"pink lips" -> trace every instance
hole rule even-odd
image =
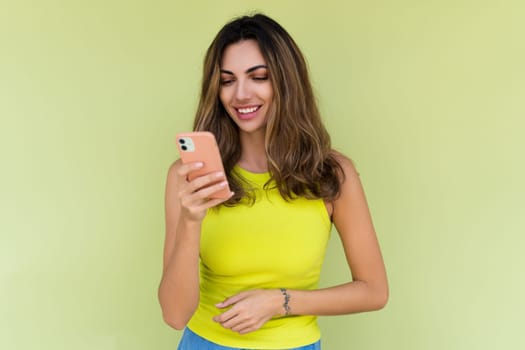
[[[255,111],[247,113],[242,113],[238,110],[241,109],[251,108],[251,107],[235,108],[236,112],[237,115],[240,120],[249,120],[254,118],[255,117],[256,117],[258,111],[260,110],[261,106],[257,106],[257,108]],[[251,106],[253,107],[255,106]]]

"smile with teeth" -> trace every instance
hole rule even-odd
[[[255,107],[242,108],[238,108],[237,111],[242,114],[245,114],[252,113],[259,109],[261,107],[259,106],[253,106]]]

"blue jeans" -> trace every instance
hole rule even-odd
[[[240,350],[239,348],[235,348],[223,346],[213,343],[201,337],[193,332],[189,328],[185,328],[183,335],[178,347],[178,350]],[[286,350],[321,350],[320,340],[313,344]],[[241,349],[244,350],[250,350],[248,349]]]

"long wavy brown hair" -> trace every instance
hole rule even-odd
[[[287,31],[274,20],[262,14],[237,18],[225,25],[219,32],[209,47],[205,56],[201,94],[194,124],[194,131],[209,131],[215,134],[222,155],[225,170],[231,189],[236,194],[224,204],[235,205],[244,198],[255,199],[248,189],[246,180],[233,170],[241,156],[239,129],[229,116],[219,99],[221,58],[226,46],[243,40],[252,39],[258,42],[262,54],[267,64],[274,95],[266,127],[265,146],[271,180],[266,184],[266,188],[272,183],[287,201],[299,196],[310,198],[321,198],[331,202],[338,196],[344,176],[342,169],[331,147],[330,138],[322,122],[317,104],[310,81],[306,62],[299,48]]]

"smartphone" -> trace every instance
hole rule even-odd
[[[218,146],[214,136],[211,132],[200,131],[196,132],[181,133],[176,135],[176,141],[180,156],[183,163],[198,162],[203,162],[203,167],[188,174],[188,180],[192,180],[197,177],[205,175],[214,172],[224,172],[224,169]],[[226,187],[217,192],[210,195],[210,198],[217,198],[221,199],[230,197],[231,192],[229,186]],[[222,179],[217,182],[223,181]]]

